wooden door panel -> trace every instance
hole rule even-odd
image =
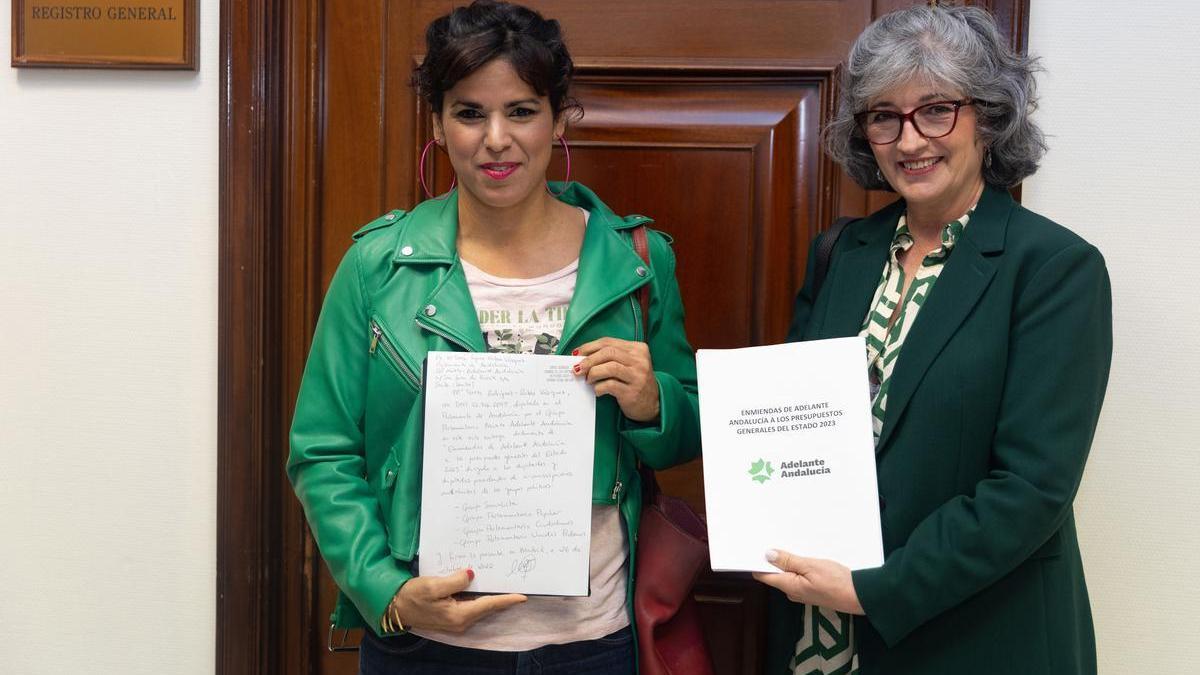
[[[620,0],[598,3],[575,0],[531,0],[524,3],[561,22],[574,58],[585,66],[605,59],[608,65],[620,63],[653,63],[674,68],[721,63],[741,69],[757,66],[777,67],[783,63],[816,67],[832,67],[843,57],[850,43],[871,19],[872,3],[868,0],[739,0],[735,2],[715,0]],[[457,3],[440,0],[415,0],[413,18],[422,27]],[[413,31],[410,46],[414,54],[424,53],[423,32]]]
[[[385,2],[323,2],[323,77],[318,95],[322,97],[323,124],[320,128],[320,207],[323,239],[321,266],[326,285],[347,247],[350,233],[385,210],[386,131],[387,127],[382,84],[386,82],[387,65],[383,27],[387,12]]]
[[[593,187],[616,211],[645,213],[656,219],[655,226],[673,236],[689,337],[696,348],[723,348],[777,341],[783,337],[792,296],[796,260],[803,260],[816,218],[817,148],[810,140],[817,134],[819,80],[799,78],[788,72],[750,78],[718,77],[699,71],[684,77],[669,78],[636,74],[592,74],[584,70],[576,93],[585,109],[585,117],[568,132],[576,150],[576,176]]]
[[[739,186],[752,171],[753,157],[749,151],[715,148],[612,147],[602,143],[576,143],[573,149],[576,177],[602,195],[622,195],[620,202],[647,204],[638,193],[673,189],[678,195],[669,201],[659,197],[654,209],[642,209],[658,221],[652,226],[674,235],[681,287],[688,289],[683,304],[689,308],[686,320],[687,333],[697,345],[728,346],[749,342],[752,309],[742,291],[751,279],[753,236],[746,226],[750,221],[751,201],[744,190],[721,191],[723,186]],[[681,192],[670,176],[686,176],[712,189]],[[621,213],[634,213],[632,208],[610,204]],[[710,228],[709,223],[728,223],[726,228]],[[726,284],[715,280],[742,280]]]

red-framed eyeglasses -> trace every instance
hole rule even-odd
[[[894,110],[869,110],[858,113],[854,117],[862,133],[871,144],[886,145],[898,141],[902,133],[904,122],[908,121],[919,134],[928,139],[941,138],[951,133],[955,128],[960,108],[976,103],[972,99],[938,101],[924,104],[905,114]]]

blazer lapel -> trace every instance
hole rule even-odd
[[[1002,252],[1007,222],[1014,203],[1007,192],[989,187],[985,191],[970,221],[940,275],[906,339],[892,376],[883,426],[876,452],[883,451],[919,384],[937,356],[956,332],[979,300],[995,275],[996,265],[988,256]]]
[[[851,247],[836,256],[831,265],[822,295],[828,294],[823,320],[806,331],[806,337],[810,339],[854,336],[859,333],[881,274],[899,215],[903,209],[903,204],[898,202],[855,224],[846,235],[855,237]]]

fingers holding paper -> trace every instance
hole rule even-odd
[[[865,615],[854,587],[851,570],[847,567],[831,560],[801,557],[782,550],[771,550],[766,554],[767,561],[783,571],[779,573],[753,573],[754,578],[785,593],[790,601],[819,606],[855,615]]]
[[[456,596],[467,589],[474,577],[472,570],[465,569],[446,576],[417,576],[400,587],[385,613],[385,628],[398,622],[405,627],[418,627],[456,633],[461,633],[487,615],[527,601],[527,597],[520,594],[483,595],[471,597]]]
[[[645,343],[608,338],[602,338],[580,346],[573,354],[586,357],[572,368],[577,376],[584,377],[593,385],[597,396],[610,395],[614,397],[626,417],[639,422],[651,422],[658,418],[660,410],[659,392],[648,347]]]

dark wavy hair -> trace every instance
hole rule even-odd
[[[444,94],[458,82],[498,57],[507,60],[519,76],[540,96],[547,96],[556,116],[565,112],[581,117],[582,107],[569,94],[574,67],[558,22],[524,6],[496,0],[476,0],[468,6],[457,8],[431,22],[426,31],[426,54],[423,62],[413,70],[412,83],[418,94],[425,99],[435,114],[442,113]]]
[[[1037,59],[1014,52],[1002,37],[991,15],[978,7],[912,6],[887,14],[869,25],[855,42],[841,71],[838,108],[823,132],[824,149],[859,185],[871,189],[893,189],[880,176],[874,155],[853,116],[866,109],[870,100],[898,84],[914,80],[948,85],[975,101],[980,136],[992,157],[982,168],[985,183],[1009,188],[1035,172],[1046,148],[1044,135],[1031,117],[1037,106],[1035,74],[1041,69]]]

